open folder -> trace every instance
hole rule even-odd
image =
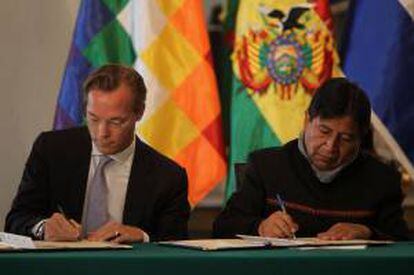
[[[0,232],[0,252],[19,251],[35,251],[39,250],[43,251],[64,250],[96,250],[119,249],[131,249],[133,246],[119,244],[108,242],[94,242],[85,240],[70,242],[66,242],[58,241],[60,242],[42,241],[34,241],[29,237],[13,234],[2,232]]]
[[[299,238],[295,239],[275,238],[269,238],[247,235],[237,235],[238,239],[208,239],[192,240],[170,241],[160,242],[157,244],[197,249],[207,251],[221,250],[240,249],[267,248],[278,248],[301,247],[307,247],[348,246],[375,245],[383,245],[392,243],[392,241],[361,240],[322,240],[315,238]]]
[[[23,251],[52,251],[56,250],[60,251],[65,250],[63,251],[76,250],[101,250],[124,249],[132,249],[132,246],[105,242],[78,241],[74,242],[64,242],[34,241],[34,248],[28,248],[16,247],[0,242],[0,252]]]
[[[124,249],[131,249],[133,246],[104,242],[79,241],[73,242],[64,242],[34,241],[34,247],[30,248],[16,247],[0,242],[0,252],[21,251],[47,251],[60,250],[58,251],[67,250],[101,250]]]

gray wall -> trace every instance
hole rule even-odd
[[[30,151],[32,143],[40,131],[49,130],[52,126],[55,104],[62,74],[65,65],[77,11],[80,0],[14,0],[1,2],[0,17],[0,84],[2,88],[0,104],[0,127],[1,131],[0,154],[0,228],[2,232],[5,216],[18,186],[25,161]]]

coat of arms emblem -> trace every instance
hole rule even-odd
[[[258,9],[260,24],[247,28],[244,33],[236,37],[235,49],[233,54],[235,75],[251,93],[267,93],[270,87],[277,92],[282,100],[289,100],[299,90],[311,94],[323,81],[332,76],[332,71],[337,58],[331,33],[325,24],[313,9],[313,4],[305,3],[291,6],[284,10],[261,5]],[[299,84],[303,89],[297,89]]]

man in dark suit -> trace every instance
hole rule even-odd
[[[135,70],[119,65],[106,65],[90,75],[84,85],[87,127],[41,133],[35,142],[25,168],[19,189],[6,220],[5,231],[47,240],[75,240],[81,238],[100,241],[109,240],[116,242],[135,242],[152,240],[179,239],[187,237],[187,223],[190,209],[187,198],[187,176],[185,170],[141,141],[135,134],[135,125],[142,117],[145,107],[146,88],[142,78]]]

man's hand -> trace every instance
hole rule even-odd
[[[367,226],[361,224],[347,223],[337,223],[330,228],[330,229],[325,232],[319,233],[317,237],[324,240],[342,240],[363,239],[370,239],[372,232]]]
[[[258,231],[259,235],[263,237],[279,237],[281,238],[292,237],[294,232],[298,231],[298,226],[289,215],[280,211],[277,211],[272,214],[266,219],[261,222],[259,226]]]
[[[121,224],[114,221],[110,221],[104,225],[96,231],[88,235],[88,240],[93,241],[110,241],[116,243],[123,243],[142,242],[144,237],[144,232],[140,229],[136,227]]]
[[[62,214],[58,213],[54,213],[49,219],[47,219],[45,223],[44,240],[49,241],[75,241],[79,239],[81,235],[81,226],[73,219],[69,220],[65,218]]]

